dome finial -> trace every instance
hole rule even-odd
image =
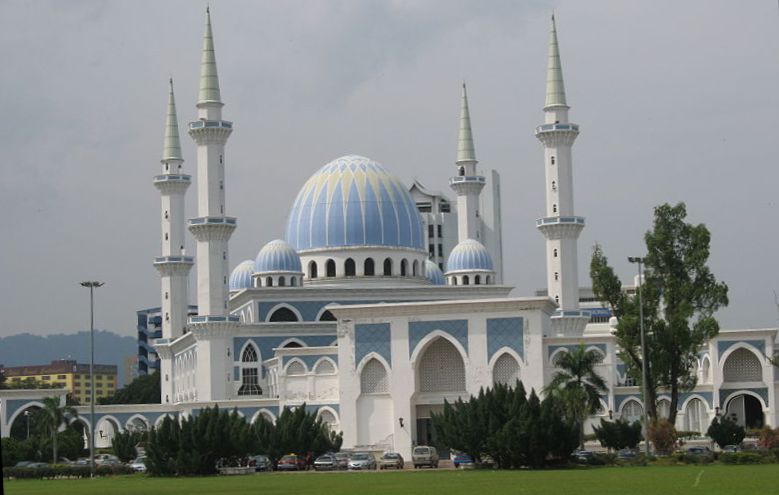
[[[457,164],[476,162],[475,150],[472,133],[467,94],[466,84],[463,81],[462,88],[460,124],[458,141]]]
[[[215,55],[214,45],[210,14],[210,10],[208,6],[206,10],[205,30],[203,40],[198,104],[216,103],[221,104],[221,97]]]
[[[567,107],[559,49],[556,27],[555,16],[553,12],[551,19],[551,23],[548,53],[547,79],[545,107],[563,106]]]
[[[168,103],[164,136],[162,160],[163,163],[170,161],[183,161],[180,143],[179,132],[175,102],[173,83],[172,76],[169,80],[169,88]]]

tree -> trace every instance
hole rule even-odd
[[[46,434],[51,438],[53,462],[57,463],[58,457],[57,441],[59,428],[70,420],[77,417],[78,413],[72,406],[60,406],[60,402],[58,398],[52,397],[47,397],[42,399],[43,407],[34,412],[33,422],[41,433]]]
[[[253,434],[258,452],[267,455],[275,465],[283,455],[291,452],[303,455],[309,453],[315,457],[329,451],[339,451],[342,443],[342,434],[331,432],[327,424],[323,423],[314,411],[306,411],[305,403],[293,409],[284,407],[275,424],[265,417],[261,415],[252,426]]]
[[[595,426],[594,430],[596,437],[604,448],[619,450],[626,448],[634,448],[638,445],[642,438],[642,426],[639,421],[635,421],[631,424],[625,420],[621,419],[611,422],[601,418],[599,426]]]
[[[663,454],[669,454],[673,451],[678,436],[674,425],[667,420],[662,418],[652,421],[650,424],[647,432],[647,436],[654,446],[657,452]]]
[[[746,434],[745,429],[734,421],[725,416],[714,418],[707,431],[707,435],[722,448],[728,445],[740,445]]]
[[[648,415],[653,419],[657,419],[656,400],[658,386],[669,388],[671,397],[668,421],[675,424],[680,392],[694,387],[696,381],[695,370],[698,350],[703,343],[719,333],[719,325],[713,315],[719,308],[728,305],[727,285],[717,281],[707,265],[710,252],[710,233],[704,224],[693,225],[685,222],[687,213],[685,203],[674,205],[664,204],[655,208],[653,228],[644,235],[647,251],[641,294],[644,316],[644,326],[647,332],[647,396],[643,398]],[[608,304],[617,320],[616,336],[628,373],[639,382],[643,382],[638,298],[624,291],[601,247],[596,244],[591,263],[590,270],[594,293],[604,304]]]
[[[117,432],[112,439],[112,448],[115,455],[123,462],[129,462],[137,457],[136,445],[146,440],[147,432],[143,431],[124,431],[122,432]]]
[[[588,416],[595,414],[600,410],[600,394],[609,391],[602,377],[596,372],[595,368],[603,359],[602,355],[594,350],[587,350],[583,343],[569,352],[559,353],[554,360],[554,365],[559,369],[546,389],[547,394],[558,397],[565,406],[564,409],[566,416],[578,425],[580,449],[584,449],[584,423]]]
[[[98,403],[102,405],[107,404],[161,404],[160,373],[157,369],[153,374],[140,376],[120,389],[112,396],[98,399]]]

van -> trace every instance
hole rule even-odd
[[[412,453],[412,461],[415,469],[423,466],[427,466],[433,468],[438,468],[439,456],[435,447],[429,446],[418,446],[413,448]]]

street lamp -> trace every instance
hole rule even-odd
[[[24,415],[26,419],[26,436],[27,440],[29,440],[30,432],[30,411],[25,409],[24,414]]]
[[[645,343],[644,318],[643,313],[642,290],[643,279],[642,266],[645,261],[645,257],[628,257],[628,262],[638,264],[638,292],[640,327],[640,338],[642,350],[642,379],[644,403],[643,412],[646,435],[645,443],[645,447],[647,458],[650,454],[648,434],[649,428],[647,399],[649,395],[648,392],[647,366],[647,349]]]
[[[103,286],[104,283],[96,281],[84,281],[79,285],[89,288],[90,292],[90,364],[89,368],[90,382],[90,430],[89,439],[90,461],[90,477],[94,479],[95,469],[95,448],[94,433],[95,429],[94,418],[95,391],[94,370],[94,289]]]

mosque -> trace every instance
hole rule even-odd
[[[457,204],[416,182],[408,187],[386,167],[364,156],[346,155],[326,163],[304,183],[290,209],[283,237],[262,246],[254,260],[242,261],[229,271],[228,241],[239,223],[225,210],[225,149],[234,124],[223,117],[211,22],[207,12],[196,119],[186,127],[197,148],[197,218],[185,219],[185,196],[192,180],[184,168],[172,82],[170,88],[161,171],[152,181],[161,194],[162,254],[153,260],[161,278],[161,304],[156,312],[162,337],[145,343],[161,372],[162,404],[98,406],[94,429],[98,445],[109,445],[111,436],[120,429],[149,428],[168,416],[190,415],[212,405],[236,410],[250,422],[264,416],[274,421],[282,408],[305,405],[333,429],[343,432],[344,447],[396,451],[409,458],[412,446],[434,442],[430,413],[441,411],[445,400],[466,399],[481,388],[522,379],[527,389],[542,390],[554,374],[553,358],[582,343],[604,356],[598,370],[610,387],[593,422],[601,418],[642,418],[641,394],[621,362],[610,315],[577,280],[577,240],[586,220],[574,213],[572,150],[580,125],[570,122],[554,21],[550,32],[544,121],[534,131],[544,150],[546,206],[535,226],[546,239],[547,287],[540,296],[514,297],[503,279],[499,173],[479,170],[472,134],[467,95],[463,85],[457,155],[449,182]],[[715,415],[728,414],[745,426],[779,425],[776,403],[779,375],[766,358],[774,354],[777,329],[724,330],[699,350],[696,387],[680,395],[677,429],[704,432]],[[24,409],[36,404],[33,394],[0,397],[4,436]],[[188,276],[196,265],[197,306],[189,306]],[[198,244],[194,258],[183,253],[187,229]],[[671,406],[668,394],[659,393],[658,408],[661,413]],[[86,407],[77,421],[90,422]]]

